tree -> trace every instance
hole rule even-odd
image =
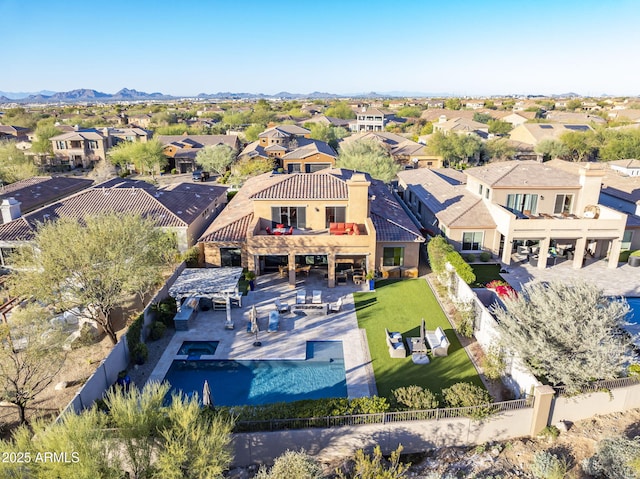
[[[125,168],[132,163],[138,172],[143,173],[151,173],[153,178],[167,163],[167,159],[163,151],[163,146],[157,139],[153,139],[146,142],[123,142],[113,148],[109,152],[109,157],[114,164]]]
[[[355,140],[357,141],[345,142],[341,144],[337,165],[340,168],[369,173],[374,178],[387,182],[391,181],[396,175],[400,168],[387,151],[387,150],[374,140]]]
[[[20,423],[26,423],[26,407],[48,386],[49,386],[64,364],[65,354],[62,348],[62,332],[48,323],[47,311],[34,304],[26,306],[15,308],[8,323],[1,328],[2,342],[0,348],[0,397],[18,408]]]
[[[25,156],[23,151],[19,150],[14,141],[0,141],[0,181],[6,184],[11,183],[37,175],[38,171],[33,162]]]
[[[590,158],[595,156],[596,152],[596,149],[594,145],[594,136],[592,132],[574,132],[573,131],[564,133],[560,136],[560,140],[566,147],[569,153],[567,156],[574,161],[586,161]]]
[[[234,163],[231,169],[231,175],[227,183],[240,185],[250,177],[256,176],[273,170],[275,165],[273,160],[269,158],[258,157],[254,158],[246,157]]]
[[[40,154],[53,156],[53,146],[50,140],[53,137],[62,133],[58,128],[50,124],[38,125],[35,131],[36,140],[32,144],[32,151]]]
[[[556,158],[561,158],[565,157],[569,155],[569,151],[565,144],[557,140],[546,139],[540,141],[534,148],[535,153],[543,156],[544,161]]]
[[[331,125],[327,125],[320,123],[310,123],[308,127],[311,132],[310,137],[327,143],[335,149],[338,145],[338,141],[348,135],[348,131],[341,127],[335,127]]]
[[[207,146],[198,152],[195,159],[196,163],[201,166],[203,170],[217,173],[219,175],[223,175],[236,157],[237,152],[227,145],[223,144],[212,146]]]
[[[160,281],[162,270],[172,262],[175,249],[175,238],[155,226],[152,220],[129,214],[112,213],[99,216],[88,216],[80,220],[73,218],[61,218],[54,222],[47,222],[39,227],[30,246],[21,248],[14,255],[15,272],[9,277],[14,294],[21,297],[34,297],[62,311],[76,307],[83,308],[87,317],[102,327],[114,344],[118,341],[111,316],[114,309],[133,293],[141,294]]]
[[[494,310],[503,330],[502,341],[507,351],[513,351],[540,377],[544,377],[553,386],[565,385],[570,392],[577,392],[594,380],[617,378],[628,360],[629,339],[620,332],[629,308],[626,302],[609,299],[594,285],[581,282],[570,284],[563,282],[535,283],[526,285],[518,295],[508,295],[501,299],[505,305]]]
[[[245,129],[244,134],[247,141],[252,142],[258,140],[259,136],[265,129],[265,124],[253,124]]]
[[[601,160],[606,161],[635,158],[640,158],[640,130],[619,130],[615,131],[607,130],[595,133],[602,136],[601,145],[599,149],[599,156]]]
[[[460,110],[462,107],[462,103],[460,99],[458,98],[450,98],[445,101],[445,107],[446,109],[455,110]]]
[[[325,112],[325,116],[343,119],[351,119],[356,118],[356,115],[347,102],[334,102]]]
[[[431,137],[428,144],[428,150],[433,154],[441,156],[447,161],[451,163],[468,163],[469,159],[478,156],[482,150],[482,141],[475,135],[460,135],[454,134],[446,135],[441,132],[436,132]]]
[[[404,106],[406,107],[401,108],[396,112],[396,116],[404,118],[418,118],[420,117],[422,112],[420,108],[418,107]]]
[[[484,143],[484,152],[489,161],[494,160],[502,161],[515,159],[514,158],[516,151],[515,147],[511,145],[507,139],[501,138],[494,138]]]
[[[580,109],[582,106],[582,100],[573,99],[566,102],[566,109],[568,110],[575,111],[576,109]]]
[[[491,133],[500,136],[504,136],[508,134],[512,130],[513,126],[508,122],[500,120],[495,120],[493,119],[488,121],[489,133]]]
[[[486,113],[475,112],[473,116],[473,121],[479,122],[481,123],[488,124],[493,118],[492,116]]]

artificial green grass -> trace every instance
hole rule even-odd
[[[476,281],[470,285],[473,288],[483,288],[488,283],[493,280],[504,280],[504,278],[499,274],[501,267],[499,264],[471,264],[473,271],[476,276]]]
[[[388,280],[376,281],[376,290],[372,292],[354,294],[355,305],[359,327],[366,329],[368,343],[379,396],[391,398],[393,389],[414,384],[428,389],[436,394],[458,382],[467,382],[483,387],[482,383],[473,365],[460,343],[428,284],[422,278],[413,280]],[[390,358],[385,337],[385,329],[402,333],[407,348],[407,338],[420,335],[420,322],[424,317],[427,330],[433,330],[440,326],[445,332],[450,343],[447,357],[430,357],[431,363],[424,365],[413,364],[410,354],[405,358]]]

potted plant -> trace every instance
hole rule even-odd
[[[375,279],[374,281],[375,276],[373,271],[369,271],[365,276],[365,278],[368,282],[370,292],[375,290]]]
[[[255,280],[256,274],[252,271],[248,271],[244,273],[245,281],[246,279],[249,283],[249,287],[252,292],[255,288]]]
[[[118,373],[118,375],[116,383],[121,387],[127,390],[130,384],[131,380],[129,375],[128,374],[127,370],[123,370]]]
[[[640,250],[636,250],[629,254],[628,263],[630,266],[635,267],[639,267],[640,265]]]

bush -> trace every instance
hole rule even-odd
[[[184,252],[182,256],[183,261],[185,261],[187,267],[191,268],[198,267],[199,263],[199,253],[200,251],[198,246],[193,246]]]
[[[158,340],[162,338],[164,334],[166,329],[166,325],[162,322],[158,321],[154,321],[151,325],[149,337],[152,340]]]
[[[619,256],[619,262],[627,262],[631,252],[630,250],[621,251],[621,252]]]
[[[482,359],[481,364],[485,376],[490,379],[499,379],[505,371],[506,365],[504,355],[500,349],[496,347],[490,347],[486,354]]]
[[[591,457],[583,461],[581,465],[584,471],[588,474],[597,477],[615,479],[637,479],[640,475],[640,465],[637,460],[640,455],[640,436],[633,439],[627,439],[623,437],[613,437],[602,440],[598,445],[598,451]]]
[[[459,253],[453,250],[447,252],[445,256],[446,262],[450,263],[460,277],[465,283],[470,284],[475,282],[476,278],[475,274],[473,270],[469,264],[465,262]]]
[[[476,260],[476,258],[474,254],[471,253],[466,255],[466,260],[468,263],[475,262]]]
[[[170,172],[171,172],[172,175],[176,175],[178,172],[178,171],[176,168],[172,168]]]
[[[401,445],[394,451],[391,454],[388,461],[384,459],[379,444],[374,449],[372,456],[365,454],[363,450],[356,451],[355,457],[348,469],[346,474],[340,470],[336,470],[338,479],[399,479],[407,476],[404,474],[408,471],[410,464],[404,464],[400,463],[400,457],[402,449]]]
[[[429,390],[416,385],[410,385],[412,386],[402,387],[392,391],[396,405],[400,408],[418,410],[438,408],[439,402],[435,394],[430,391]]]
[[[474,335],[474,321],[476,314],[474,302],[461,302],[456,304],[456,309],[457,329],[460,334],[465,337],[470,338]]]
[[[278,479],[282,478],[293,479],[323,479],[323,474],[322,469],[314,459],[303,451],[297,452],[288,450],[283,454],[276,458],[270,471],[268,473],[266,468],[262,467],[253,479]]]
[[[491,398],[487,391],[482,388],[469,383],[461,382],[441,391],[443,398],[448,407],[453,407],[451,408],[478,406],[491,403]],[[489,414],[489,408],[486,410],[483,409],[472,412],[472,417],[484,417]]]
[[[126,334],[127,339],[127,343],[129,351],[133,353],[136,347],[141,341],[141,335],[144,319],[144,315],[140,314],[131,324]]]
[[[640,374],[640,364],[634,363],[635,364],[631,364],[628,368],[628,372],[629,376],[639,376]]]
[[[640,256],[640,250],[636,250],[632,252],[631,251],[630,256],[632,256],[636,257]]]
[[[551,425],[546,427],[537,435],[539,436],[544,438],[544,437],[555,440],[559,435],[560,433],[559,429],[555,426]]]
[[[145,363],[148,358],[148,349],[145,343],[140,342],[136,346],[132,352],[132,357],[135,363],[140,365]]]
[[[481,261],[484,262],[488,262],[491,258],[491,254],[488,252],[484,251],[482,252],[481,252],[479,256]]]
[[[569,463],[566,458],[558,456],[546,451],[542,451],[535,454],[531,466],[531,472],[536,479],[563,479],[570,467]]]
[[[155,314],[155,320],[163,323],[167,327],[173,327],[174,325],[173,320],[177,312],[177,306],[176,302],[173,298],[169,297],[152,306],[152,310]]]

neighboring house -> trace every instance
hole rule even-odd
[[[0,201],[3,205],[10,204],[13,206],[9,209],[13,215],[5,216],[4,212],[6,208],[3,208],[3,223],[8,222],[22,215],[27,213],[89,187],[93,184],[93,180],[85,178],[69,177],[60,176],[56,177],[48,176],[40,176],[26,179],[7,185],[0,186]]]
[[[174,163],[170,166],[177,169],[179,173],[187,173],[193,171],[198,168],[195,162],[195,158],[200,150],[207,146],[227,145],[237,152],[240,148],[240,142],[237,135],[158,135],[157,139],[163,146],[163,153]]]
[[[6,254],[15,248],[27,243],[33,238],[39,224],[61,217],[81,218],[87,215],[114,213],[135,213],[154,220],[158,227],[175,233],[178,246],[181,252],[194,245],[199,236],[224,207],[226,203],[226,187],[203,184],[181,183],[158,188],[146,182],[128,179],[114,178],[22,216],[0,226],[0,260],[4,266]]]
[[[608,117],[613,120],[620,121],[628,121],[634,123],[640,123],[640,109],[628,109],[614,109],[608,112]]]
[[[368,140],[375,141],[382,145],[399,164],[412,167],[441,168],[443,165],[443,158],[429,153],[426,146],[394,133],[386,132],[359,132],[343,139],[341,143],[347,143],[355,141]]]
[[[609,167],[613,170],[618,172],[626,176],[640,176],[640,160],[634,159],[622,159],[608,162]]]
[[[489,133],[489,128],[487,124],[482,123],[465,118],[453,118],[448,120],[442,115],[437,122],[433,124],[433,128],[434,132],[440,132],[446,135],[450,134],[471,135],[476,135],[486,139]]]
[[[300,124],[304,125],[308,123],[317,123],[329,126],[342,127],[348,130],[351,120],[343,119],[332,117],[328,117],[324,115],[318,114],[306,119],[301,120]]]
[[[276,168],[283,168],[285,172],[290,173],[304,172],[309,173],[334,166],[337,158],[337,154],[334,149],[325,142],[309,138],[310,131],[295,125],[281,125],[266,130],[260,134],[258,140],[246,146],[239,156],[241,158],[265,158],[274,160]]]
[[[533,161],[512,161],[495,163],[468,169],[464,173],[449,169],[431,170],[423,169],[398,172],[399,182],[398,188],[408,206],[420,220],[429,234],[444,234],[457,249],[464,253],[477,253],[487,251],[501,259],[503,263],[510,264],[514,253],[521,247],[534,247],[544,258],[552,246],[572,253],[574,269],[582,267],[585,255],[601,258],[608,256],[608,267],[617,267],[628,216],[599,203],[602,170],[586,166],[576,174]],[[538,260],[538,267],[545,268],[548,262]]]
[[[511,124],[514,128],[521,125],[534,118],[535,118],[535,112],[525,112],[522,111],[518,112],[512,112],[507,115],[501,117],[500,119]]]
[[[136,142],[134,141],[146,142],[151,138],[152,132],[138,128],[100,128],[82,129],[75,127],[72,131],[63,133],[50,138],[53,146],[54,157],[49,160],[51,165],[64,165],[72,168],[79,167],[88,168],[95,162],[106,159],[106,152],[111,148],[124,141]]]
[[[361,131],[383,131],[388,121],[388,115],[376,108],[362,108],[362,110],[357,113],[355,124],[350,124],[352,131],[360,132]]]
[[[525,123],[513,129],[509,135],[510,139],[534,146],[543,140],[558,140],[562,134],[569,132],[584,132],[592,130],[591,126],[586,124],[569,124],[547,123]]]
[[[598,115],[593,115],[582,112],[572,112],[552,111],[546,112],[545,118],[551,121],[559,123],[580,124],[587,124],[606,125],[606,120]]]
[[[0,125],[0,140],[12,140],[17,142],[21,141],[25,141],[29,140],[28,135],[29,137],[30,129],[18,126],[4,125]]]
[[[126,118],[128,125],[146,129],[150,127],[152,119],[152,116],[149,114],[137,114],[135,115],[127,115]]]
[[[420,246],[424,239],[387,186],[362,174],[338,169],[332,169],[310,174],[275,175],[268,173],[250,178],[199,240],[204,264],[209,267],[240,265],[258,274],[279,269],[288,276],[290,285],[296,285],[296,274],[308,274],[309,270],[317,274],[326,274],[329,288],[335,285],[337,272],[346,264],[369,271],[379,270],[385,276],[415,276],[417,272]],[[283,231],[293,234],[273,234],[278,224],[284,225]]]

